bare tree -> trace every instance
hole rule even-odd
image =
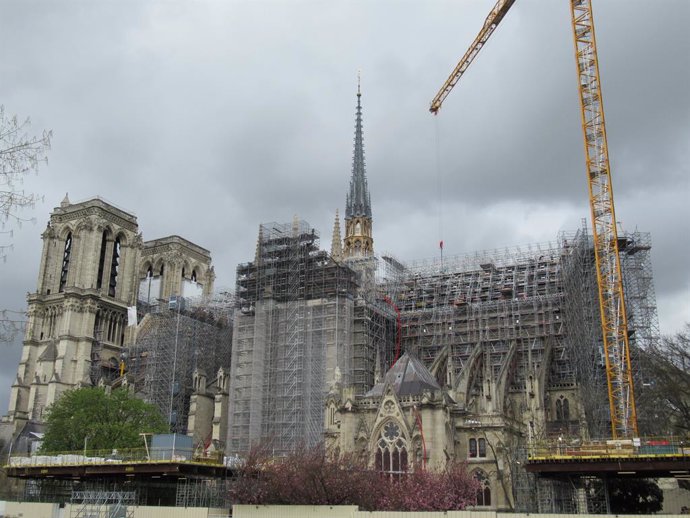
[[[26,321],[26,312],[20,311],[4,310],[0,309],[0,343],[11,343],[21,331],[23,332]]]
[[[33,207],[40,197],[33,193],[27,193],[22,187],[25,176],[32,171],[36,172],[40,164],[47,161],[47,152],[50,148],[52,132],[44,130],[40,136],[33,135],[29,133],[31,123],[29,118],[21,120],[15,115],[10,116],[6,114],[4,106],[0,105],[0,258],[5,262],[7,252],[12,249],[13,224],[20,226],[27,219],[20,216],[21,209]],[[11,343],[23,328],[25,321],[24,315],[22,311],[0,310],[0,343]]]
[[[638,405],[638,415],[643,433],[647,433],[663,435],[672,433],[686,435],[690,435],[690,323],[686,323],[683,329],[676,334],[664,337],[659,345],[641,352],[641,364],[644,372],[642,392],[645,396],[642,405]]]
[[[24,208],[33,207],[40,197],[33,193],[27,193],[21,186],[26,175],[33,171],[37,171],[40,164],[47,161],[47,152],[50,148],[52,132],[44,130],[40,136],[31,135],[29,131],[31,123],[29,117],[22,121],[15,115],[10,116],[6,114],[4,106],[0,105],[0,230],[4,236],[12,237],[12,229],[6,230],[8,223],[15,223],[20,224],[27,219],[20,217],[19,211]],[[6,258],[6,252],[13,245],[0,242],[0,257]]]

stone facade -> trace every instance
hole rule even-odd
[[[355,453],[375,469],[393,476],[420,469],[442,470],[449,460],[465,461],[471,473],[483,483],[477,506],[495,509],[514,509],[511,467],[514,463],[513,452],[518,446],[523,429],[522,424],[501,414],[483,413],[470,413],[453,399],[451,391],[440,386],[435,377],[414,355],[406,353],[390,369],[383,380],[362,397],[356,397],[353,390],[334,382],[326,400],[325,427],[325,446],[330,451]]]
[[[225,444],[227,432],[227,416],[229,385],[229,378],[222,366],[213,380],[208,381],[204,372],[197,369],[193,375],[193,392],[190,399],[190,404],[187,434],[193,437],[195,444],[203,444],[206,448],[212,443],[220,446]]]
[[[177,235],[144,243],[135,216],[99,198],[73,204],[66,198],[55,208],[42,235],[43,245],[36,291],[28,295],[28,319],[21,358],[11,392],[8,415],[4,419],[5,425],[11,424],[14,435],[30,422],[38,426],[43,421],[45,409],[59,398],[62,392],[75,387],[96,385],[104,379],[110,381],[119,376],[122,348],[133,344],[136,326],[128,326],[128,307],[136,306],[140,285],[149,285],[154,271],[162,277],[158,297],[181,295],[186,288],[200,295],[210,293],[214,277],[210,253]]]

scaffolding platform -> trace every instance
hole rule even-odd
[[[530,448],[525,468],[527,472],[544,475],[555,474],[628,475],[645,478],[656,477],[690,477],[690,448],[682,441],[673,438],[667,439],[653,439],[645,440],[637,438],[628,440],[613,440],[588,442],[576,445],[557,443]]]
[[[3,468],[9,477],[29,479],[45,478],[64,479],[76,479],[94,477],[109,478],[130,477],[161,478],[174,479],[190,477],[209,478],[233,476],[234,469],[225,465],[221,461],[177,460],[130,460],[112,461],[105,459],[100,462],[86,457],[84,460],[62,461],[48,461],[25,464],[12,462]],[[13,457],[12,461],[18,460]]]

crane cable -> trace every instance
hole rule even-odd
[[[438,117],[434,117],[435,121],[435,137],[436,171],[438,195],[437,210],[439,247],[440,251],[440,261],[441,271],[443,271],[443,250],[444,246],[443,233],[443,190],[442,173],[440,151],[440,128],[438,120]]]

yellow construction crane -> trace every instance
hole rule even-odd
[[[602,330],[613,439],[638,436],[637,421],[627,329],[627,321],[623,289],[609,160],[591,0],[570,0],[574,41],[590,202]],[[479,34],[431,103],[430,110],[435,115],[446,98],[512,6],[516,0],[498,0],[488,16]]]

